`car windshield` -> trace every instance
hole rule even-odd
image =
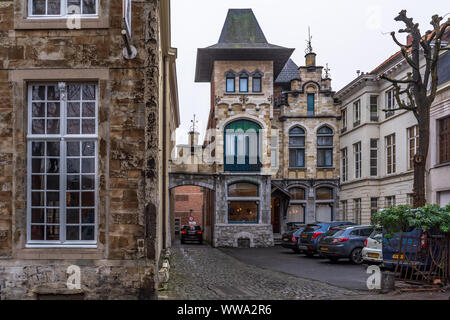
[[[307,225],[304,230],[303,232],[312,232],[316,230],[321,228],[321,226],[320,225],[312,224],[311,225]]]

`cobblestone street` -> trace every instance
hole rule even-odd
[[[316,299],[353,299],[361,297],[361,292],[339,288],[318,281],[303,279],[279,272],[258,268],[241,262],[217,249],[206,246],[193,245],[184,247],[177,246],[172,249],[170,279],[167,293],[160,293],[170,299],[204,300],[215,299],[244,299],[248,300],[257,299],[293,300]]]

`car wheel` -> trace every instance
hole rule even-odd
[[[363,260],[362,253],[362,248],[355,248],[351,253],[350,260],[355,264],[362,264]]]

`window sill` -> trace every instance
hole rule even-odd
[[[29,17],[25,18],[21,17],[19,18],[16,17],[14,21],[14,30],[32,30],[55,29],[78,30],[78,29],[70,29],[68,26],[68,18],[62,18],[58,17],[52,18],[47,17],[45,18]],[[109,21],[108,17],[85,17],[80,19],[81,26],[80,29],[99,29],[104,29],[109,28]]]
[[[292,171],[296,170],[305,171],[308,169],[305,167],[289,167],[288,170],[292,170]]]
[[[330,169],[328,170],[333,170],[336,168],[334,167],[318,167],[315,169],[321,170],[325,170]]]
[[[78,249],[96,249],[98,248],[97,244],[70,244],[26,244],[25,247],[27,249]]]

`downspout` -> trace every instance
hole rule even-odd
[[[162,232],[163,244],[162,248],[163,250],[167,249],[167,213],[167,167],[168,163],[167,158],[167,95],[167,56],[164,56],[163,65],[163,108],[162,112],[163,118],[162,125],[163,135],[162,148],[163,152],[162,157],[162,174],[163,178],[162,185],[162,211],[163,215],[162,220],[162,225],[163,229]]]

